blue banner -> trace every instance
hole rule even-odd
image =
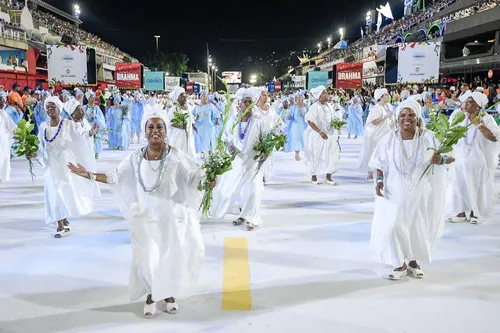
[[[321,85],[322,85],[327,88],[328,84],[328,72],[326,71],[311,71],[306,74],[308,75],[307,88],[309,90],[313,88],[315,88]]]
[[[164,81],[165,73],[163,72],[145,72],[145,90],[154,91],[163,91],[165,90]]]

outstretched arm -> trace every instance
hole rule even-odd
[[[68,163],[68,167],[72,173],[76,175],[90,180],[95,181],[102,183],[108,183],[106,174],[98,173],[92,173],[87,171],[83,166],[79,164],[75,165],[72,163]]]

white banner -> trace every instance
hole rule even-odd
[[[305,88],[306,84],[306,76],[304,75],[296,75],[292,76],[293,87],[296,88]]]
[[[88,84],[87,69],[87,61],[86,46],[76,45],[49,45],[47,48],[47,56],[48,78],[51,85],[75,85],[80,86]]]
[[[165,91],[169,92],[174,90],[174,88],[180,86],[180,77],[173,77],[165,76]]]
[[[399,45],[398,58],[398,83],[438,83],[439,79],[440,49],[440,43],[434,43],[425,42],[421,43],[408,43]]]

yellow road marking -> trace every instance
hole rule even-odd
[[[252,306],[250,287],[250,270],[248,260],[248,238],[225,238],[224,243],[224,260],[222,310],[241,310],[239,311],[251,310]]]

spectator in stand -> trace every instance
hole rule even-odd
[[[13,82],[12,86],[12,90],[8,96],[8,104],[13,107],[16,108],[17,111],[21,111],[21,113],[24,109],[23,101],[20,94],[19,93],[20,88],[19,84]]]

